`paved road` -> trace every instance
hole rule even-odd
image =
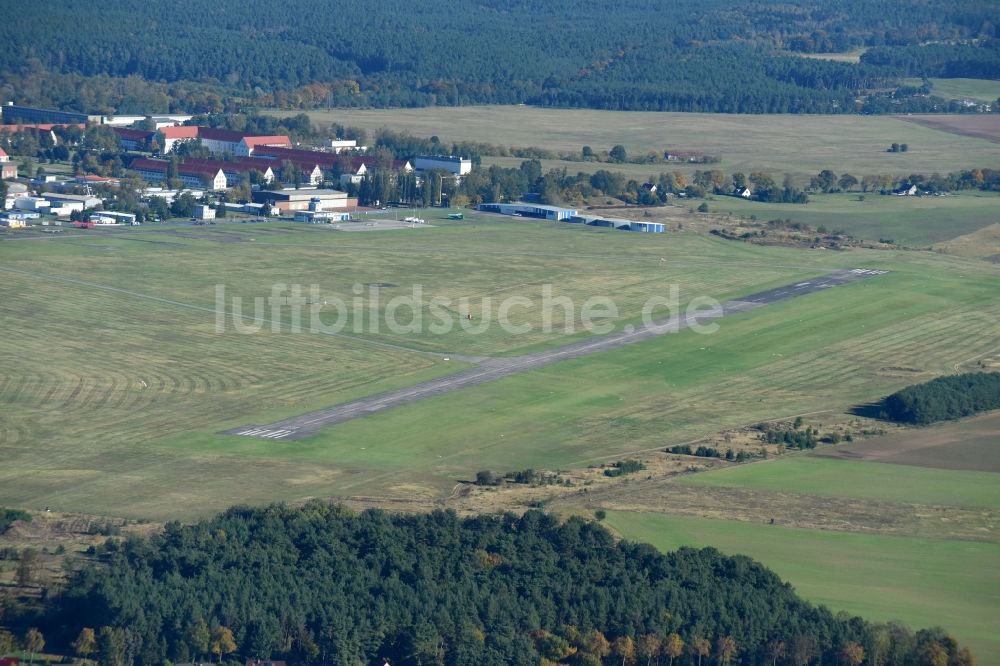
[[[637,329],[627,326],[623,330],[568,344],[554,349],[513,357],[483,359],[475,367],[447,376],[333,406],[267,425],[250,425],[229,430],[224,433],[265,439],[290,441],[306,437],[325,427],[439,395],[543,367],[554,363],[621,347],[700,324],[708,324],[727,315],[751,310],[862,279],[884,274],[889,271],[866,269],[839,270],[825,276],[753,294],[739,300],[728,301],[719,308],[672,316]]]

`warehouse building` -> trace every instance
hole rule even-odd
[[[318,212],[334,210],[344,211],[356,208],[358,204],[357,198],[349,198],[347,193],[335,190],[319,189],[285,189],[269,191],[258,191],[253,193],[253,200],[257,203],[266,203],[284,215],[292,214],[298,211],[309,211]]]
[[[90,115],[82,113],[53,110],[17,105],[10,103],[2,107],[2,119],[4,124],[26,124],[43,123],[66,124],[85,124],[89,122],[102,123],[102,115]]]
[[[511,203],[492,203],[480,204],[478,210],[485,212],[490,212],[513,216],[519,216],[550,220],[569,220],[577,215],[577,210],[553,206],[520,202]]]

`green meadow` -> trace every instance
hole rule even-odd
[[[900,620],[912,627],[942,626],[971,648],[981,664],[1000,663],[1000,643],[995,622],[1000,604],[1000,544],[887,536],[791,528],[761,524],[671,516],[649,513],[608,512],[606,524],[628,539],[646,542],[666,551],[685,546],[699,547],[712,546],[730,554],[745,554],[763,563],[792,584],[805,598],[829,608],[859,614],[870,620]]]
[[[931,94],[949,99],[970,99],[994,104],[1000,97],[1000,81],[984,79],[955,78],[951,79],[931,78]],[[910,85],[918,86],[922,85],[922,79],[909,79],[905,82]]]
[[[711,212],[748,218],[752,216],[763,222],[774,219],[788,220],[807,224],[813,230],[823,227],[830,231],[843,231],[855,237],[870,240],[889,239],[902,246],[925,248],[931,245],[973,232],[1000,221],[1000,198],[997,194],[969,191],[946,196],[900,196],[852,193],[811,195],[807,204],[775,204],[742,200],[735,197],[714,196],[707,203]]]

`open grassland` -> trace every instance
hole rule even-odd
[[[990,472],[925,468],[917,466],[851,461],[815,455],[799,455],[777,461],[728,468],[687,477],[680,483],[717,487],[735,487],[829,496],[839,496],[920,504],[966,507],[1000,508],[1000,475]]]
[[[984,79],[957,78],[951,79],[934,78],[930,79],[932,85],[931,94],[948,99],[971,99],[994,104],[1000,97],[1000,81]],[[922,78],[906,79],[907,84],[915,86],[922,86]]]
[[[785,261],[773,262],[748,245],[722,243],[699,234],[667,235],[630,234],[612,230],[471,214],[460,225],[432,219],[440,228],[347,234],[299,225],[222,225],[202,230],[193,228],[68,238],[50,242],[21,242],[6,267],[32,273],[81,279],[105,286],[207,308],[213,324],[218,285],[225,286],[225,307],[232,311],[234,298],[242,298],[241,313],[254,317],[254,299],[269,297],[275,284],[285,286],[278,293],[288,295],[291,284],[302,287],[302,327],[308,330],[311,304],[329,303],[320,313],[322,323],[332,326],[341,314],[342,334],[372,338],[412,348],[451,354],[495,354],[567,342],[567,334],[583,335],[582,304],[590,297],[611,297],[623,322],[637,320],[650,296],[670,296],[670,285],[678,285],[681,302],[706,294],[724,300],[817,274],[809,258],[788,256]],[[417,287],[424,302],[417,331],[394,332],[385,313],[393,298],[412,298]],[[529,324],[532,330],[512,336],[496,324],[502,300],[514,296],[530,299],[532,306],[515,306],[510,312],[511,324]],[[548,287],[552,299],[572,299],[573,312],[567,324],[564,307],[552,307],[550,332],[545,332],[543,298]],[[452,301],[441,309],[454,325],[448,330],[431,329],[441,321],[425,304],[435,297]],[[283,307],[277,314],[262,306],[260,315],[291,325],[292,309]],[[394,320],[407,328],[413,323],[413,308],[404,304],[395,311]],[[466,310],[474,317],[467,331],[462,324]],[[224,320],[227,331],[234,330],[231,315]],[[355,302],[360,303],[362,316],[356,317]],[[315,301],[309,290],[314,284],[318,290]],[[336,311],[336,302],[346,305],[342,313]]]
[[[8,334],[0,344],[0,423],[5,466],[0,471],[0,503],[132,516],[171,518],[205,515],[235,502],[337,495],[431,497],[447,494],[455,482],[483,469],[555,468],[692,439],[726,427],[784,415],[845,408],[950,370],[955,364],[1000,346],[997,334],[999,271],[988,263],[922,253],[816,252],[733,243],[687,232],[655,236],[478,216],[467,222],[411,231],[347,234],[289,225],[229,225],[164,233],[148,226],[135,233],[0,243],[0,262],[10,289],[0,308]],[[532,292],[543,279],[577,300],[597,293],[622,299],[623,318],[632,317],[640,296],[656,295],[675,281],[685,295],[735,295],[840,267],[890,268],[891,274],[726,319],[712,336],[686,331],[619,350],[575,360],[342,424],[300,442],[282,443],[215,434],[224,428],[273,420],[462,367],[454,360],[320,334],[214,334],[214,284],[222,282],[245,296],[267,296],[273,282],[310,284],[349,294],[353,283],[426,284],[425,299],[438,292],[474,296]],[[559,342],[558,333],[517,340],[455,332],[449,337],[383,335],[377,339],[445,352],[496,353]]]
[[[900,620],[914,627],[941,625],[971,647],[983,665],[1000,663],[1000,644],[995,623],[1000,602],[1000,574],[995,563],[1000,560],[1000,544],[870,535],[788,528],[763,524],[609,511],[605,523],[627,538],[650,543],[665,551],[684,546],[713,546],[729,554],[746,554],[769,566],[807,598],[836,610],[845,610],[873,620]]]
[[[860,198],[858,193],[812,195],[808,204],[775,204],[743,200],[736,197],[715,196],[708,203],[711,212],[746,217],[755,216],[759,220],[786,219],[807,224],[814,230],[823,227],[830,231],[843,231],[855,237],[869,240],[890,239],[903,246],[924,247],[966,235],[1000,222],[1000,194],[979,192],[963,192],[947,196],[884,196],[871,192]]]
[[[722,163],[708,166],[672,163],[644,165],[603,165],[642,178],[663,171],[719,168],[727,172],[765,170],[780,174],[814,174],[825,168],[856,175],[929,173],[1000,165],[1000,145],[974,137],[958,136],[888,116],[747,115],[566,110],[513,106],[484,106],[476,107],[436,107],[417,109],[308,111],[312,120],[365,128],[372,132],[384,127],[425,137],[437,135],[443,142],[476,141],[506,146],[535,147],[578,154],[585,144],[596,150],[607,150],[619,143],[632,155],[644,155],[650,151],[689,151],[722,156]],[[909,144],[907,153],[886,153],[892,142]],[[571,172],[582,170],[583,163],[559,162]],[[985,120],[1000,124],[1000,117]]]

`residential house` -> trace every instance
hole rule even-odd
[[[0,180],[13,179],[18,177],[17,167],[16,164],[12,163],[8,154],[0,147]]]

